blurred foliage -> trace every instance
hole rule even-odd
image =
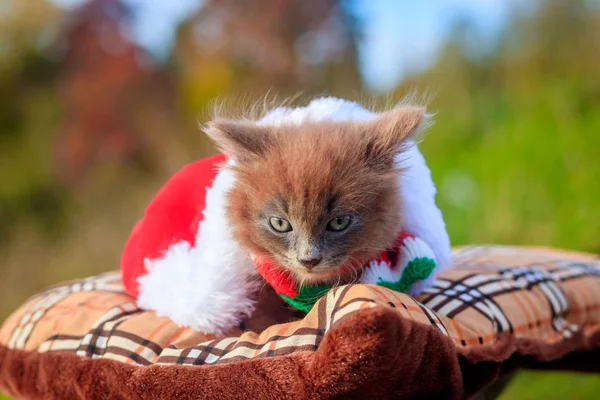
[[[500,396],[498,400],[562,400],[566,399],[581,400],[593,400],[598,399],[600,392],[600,379],[597,375],[591,374],[566,374],[568,373],[523,371],[516,375],[511,383]]]
[[[597,8],[590,8],[584,0],[548,1],[531,17],[515,15],[493,51],[474,57],[470,51],[478,35],[467,26],[461,26],[446,47],[435,67],[422,75],[404,83],[403,87],[429,87],[437,92],[430,109],[437,112],[435,124],[422,146],[440,192],[439,200],[454,244],[481,242],[515,244],[548,245],[600,253],[600,183],[600,162],[596,154],[600,144],[600,15]]]
[[[5,316],[28,296],[55,282],[117,268],[123,242],[160,184],[185,163],[212,153],[213,147],[197,129],[197,123],[207,118],[215,97],[241,106],[261,101],[268,91],[286,96],[302,92],[307,96],[325,93],[359,100],[362,89],[355,54],[362,23],[345,12],[350,1],[296,2],[273,0],[207,0],[204,7],[181,25],[169,61],[158,65],[121,32],[132,12],[113,0],[94,0],[68,14],[43,0],[11,1],[0,17],[0,148],[0,317]],[[435,113],[435,123],[421,145],[438,187],[439,199],[453,244],[492,243],[548,245],[600,253],[600,158],[600,10],[588,0],[548,0],[526,12],[515,9],[509,23],[492,48],[480,51],[477,29],[459,22],[432,69],[404,81],[388,97],[397,100],[412,90],[433,93],[430,110]],[[528,373],[519,375],[504,398],[563,398],[571,393],[569,381],[574,375]],[[599,379],[578,376],[577,398],[597,398]],[[383,106],[388,100],[376,98],[372,103]]]
[[[10,13],[0,13],[0,94],[0,146],[0,244],[7,240],[10,232],[18,221],[28,218],[48,233],[54,230],[60,221],[61,200],[62,192],[49,169],[51,162],[47,149],[52,139],[47,127],[57,124],[58,118],[56,104],[53,100],[53,82],[57,72],[57,63],[42,54],[43,38],[51,36],[57,24],[58,10],[41,0],[11,3]]]

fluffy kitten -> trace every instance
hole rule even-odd
[[[250,121],[214,120],[209,124],[207,132],[221,150],[234,160],[235,184],[227,195],[228,224],[233,227],[234,237],[249,253],[273,260],[278,266],[291,272],[297,281],[309,283],[334,283],[349,277],[345,266],[352,266],[358,273],[363,263],[391,246],[402,228],[398,176],[401,172],[396,167],[395,159],[402,151],[405,143],[418,133],[424,122],[425,110],[419,107],[399,107],[372,120],[361,122],[307,122],[297,125],[262,126]]]

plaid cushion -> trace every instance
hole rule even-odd
[[[298,352],[312,352],[316,350],[327,332],[347,317],[366,308],[387,307],[394,309],[399,317],[431,325],[454,341],[455,345],[464,349],[495,343],[501,335],[510,334],[518,338],[538,339],[541,343],[553,344],[579,333],[590,337],[600,332],[600,258],[593,255],[549,249],[493,246],[470,246],[453,250],[454,268],[439,276],[434,287],[416,298],[371,285],[349,285],[332,289],[303,320],[272,326],[260,333],[237,329],[220,338],[206,335],[178,326],[166,318],[159,318],[152,312],[140,310],[132,298],[125,294],[117,271],[56,286],[33,297],[7,319],[0,330],[0,342],[10,348],[51,352],[67,351],[84,357],[112,359],[135,365],[166,364],[199,365],[224,363],[257,358],[272,357]]]

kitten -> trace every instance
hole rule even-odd
[[[355,103],[335,98],[313,99],[306,107],[281,107],[271,110],[256,121],[214,120],[206,130],[224,153],[193,162],[181,168],[162,186],[132,230],[121,257],[122,284],[140,307],[170,318],[177,323],[207,333],[222,335],[254,316],[245,327],[253,329],[277,322],[281,307],[287,312],[310,312],[316,302],[334,286],[356,281],[412,294],[418,293],[432,284],[435,274],[450,264],[450,244],[441,213],[435,202],[435,190],[429,170],[413,139],[424,126],[426,118],[424,108],[402,106],[383,114],[376,114]]]
[[[401,211],[402,206],[399,194],[399,170],[395,161],[406,145],[421,129],[425,120],[425,109],[418,107],[400,107],[383,114],[372,120],[359,122],[343,122],[323,121],[273,126],[259,125],[254,122],[217,119],[209,123],[207,133],[221,150],[233,159],[236,181],[226,197],[227,223],[232,227],[234,238],[252,255],[269,258],[279,267],[289,272],[299,283],[322,284],[341,283],[357,277],[364,262],[391,247],[402,228]]]

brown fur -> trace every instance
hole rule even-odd
[[[390,247],[401,228],[398,171],[394,161],[404,142],[416,133],[424,117],[424,109],[415,107],[403,107],[389,112],[370,122],[306,122],[300,125],[262,126],[246,121],[216,120],[209,125],[208,134],[224,152],[235,160],[236,183],[228,195],[228,223],[233,227],[235,239],[253,254],[269,257],[282,267],[292,272],[299,281],[323,282],[341,278],[341,266],[350,264],[359,267],[367,259]],[[353,222],[345,232],[331,232],[326,229],[327,223],[335,217],[350,215]],[[271,216],[287,219],[294,229],[290,232],[278,233],[270,228],[268,222]],[[316,256],[322,261],[309,269],[301,260]]]

